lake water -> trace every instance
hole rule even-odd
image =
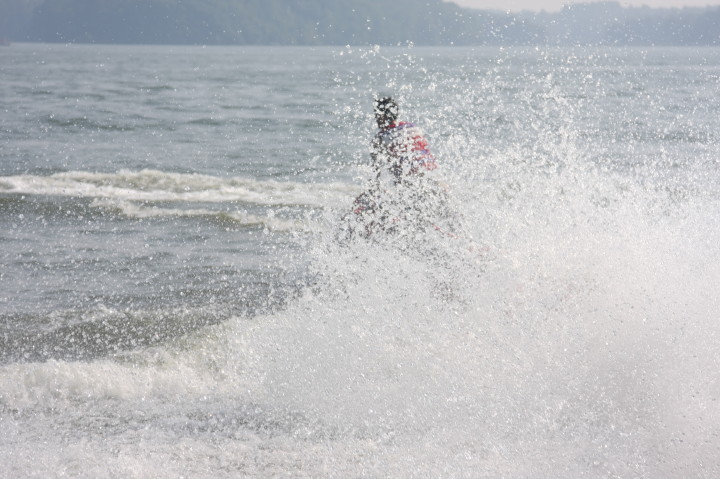
[[[720,49],[360,48],[105,46],[19,44],[0,49],[0,477],[669,477],[717,477],[720,472],[720,99]],[[423,127],[473,249],[431,228],[416,234],[410,248],[377,241],[337,242],[341,220],[369,176],[369,144],[374,131],[372,102],[379,93],[398,97],[402,117]],[[431,257],[423,252],[428,243],[443,254]]]

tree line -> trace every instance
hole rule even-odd
[[[602,2],[567,6],[559,12],[521,13],[467,9],[438,0],[60,0],[0,0],[0,38],[16,41],[79,43],[141,44],[261,45],[396,45],[410,42],[420,45],[720,45],[720,7],[673,9],[627,8],[616,2]]]

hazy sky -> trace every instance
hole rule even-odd
[[[588,3],[595,0],[580,1],[558,0],[446,0],[465,7],[484,9],[495,9],[516,11],[525,10],[538,10],[554,11],[559,10],[564,4],[573,3]],[[646,6],[659,8],[701,6],[720,6],[720,0],[621,0],[618,2],[625,6]]]

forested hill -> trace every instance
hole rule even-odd
[[[0,4],[23,2],[34,7],[25,11],[24,27],[18,38],[36,41],[67,42],[178,44],[330,44],[334,45],[357,44],[395,44],[410,41],[420,44],[443,44],[459,41],[463,43],[482,43],[496,41],[493,36],[499,29],[492,22],[501,21],[500,26],[510,26],[510,19],[499,13],[475,13],[438,0],[101,0],[0,0]],[[532,29],[516,28],[512,36],[522,41],[529,41],[522,35]]]
[[[14,0],[0,0],[0,38],[17,41],[89,43],[172,44],[355,45],[372,44],[393,45],[411,42],[420,45],[502,45],[525,44],[574,45],[720,45],[720,7],[683,9],[622,8],[618,2],[602,2],[570,6],[557,13],[521,14],[466,9],[437,0]]]

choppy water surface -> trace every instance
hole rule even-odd
[[[210,48],[18,45],[0,50],[0,477],[162,477],[716,477],[720,472],[719,352],[720,206],[718,199],[720,49],[636,49]],[[338,227],[368,175],[368,144],[373,131],[372,100],[378,92],[398,97],[403,117],[422,124],[474,248],[431,229],[401,248],[392,241],[337,243]]]

